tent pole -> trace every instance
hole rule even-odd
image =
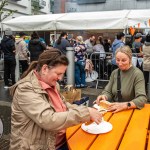
[[[74,69],[75,68],[74,55],[74,48],[72,47],[68,47],[66,48],[67,52],[66,55],[69,61],[69,64],[67,68],[67,85],[73,85],[74,87],[74,83],[75,79],[74,80],[75,76]]]
[[[55,29],[54,33],[54,37],[55,41],[57,39],[56,35],[57,37],[57,33]]]

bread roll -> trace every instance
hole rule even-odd
[[[105,100],[101,100],[99,105],[100,105],[101,108],[106,109],[110,106],[111,103]]]

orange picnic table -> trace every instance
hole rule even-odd
[[[114,114],[110,112],[107,112],[104,116],[104,120],[109,122],[111,123],[113,127],[112,131],[111,131],[107,133],[95,135],[94,134],[90,134],[86,132],[81,129],[81,124],[76,126],[71,127],[67,129],[66,134],[68,145],[70,150],[150,150],[150,136],[149,132],[150,126],[150,104],[146,104],[144,108],[140,110],[136,109],[132,110],[128,110],[120,112]]]

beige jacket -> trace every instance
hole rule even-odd
[[[27,45],[24,40],[25,39],[19,38],[21,39],[17,39],[15,43],[16,51],[16,55],[19,59],[20,60],[28,60],[27,51],[28,53]]]
[[[11,131],[10,150],[47,150],[47,149],[51,150],[55,150],[55,139],[57,132],[58,131],[77,124],[84,122],[90,121],[90,117],[89,112],[86,106],[82,106],[72,105],[70,103],[64,102],[66,105],[68,109],[66,112],[58,112],[56,113],[54,108],[52,104],[48,98],[48,94],[41,87],[38,80],[34,74],[32,70],[26,77],[18,82],[12,87],[10,91],[11,95],[13,95],[12,109],[11,122]]]
[[[144,43],[143,48],[143,70],[146,71],[150,71],[150,43],[147,47]]]

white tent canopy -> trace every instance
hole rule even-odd
[[[66,14],[55,14],[51,15],[38,15],[26,16],[22,16],[6,21],[2,23],[3,25],[4,31],[6,28],[10,28],[13,31],[35,31],[52,30],[56,30],[56,19],[57,19],[65,15]]]
[[[9,28],[13,31],[40,31],[59,30],[106,30],[125,29],[126,27],[133,26],[137,27],[137,24],[140,23],[140,28],[146,28],[145,21],[149,21],[150,17],[150,12],[149,8],[144,10],[129,10],[109,11],[89,12],[74,13],[54,14],[41,15],[23,16],[12,19],[8,21],[4,21],[2,24],[4,29]]]
[[[60,30],[95,30],[114,29],[124,29],[125,26],[124,25],[126,21],[126,17],[128,13],[128,10],[122,10],[118,11],[110,11],[92,12],[72,13],[57,14],[39,15],[27,16],[23,16],[12,19],[8,21],[4,21],[3,24],[3,28],[6,29],[6,28],[10,28],[14,31],[33,31]]]
[[[142,10],[131,10],[129,14],[128,15],[128,26],[132,26],[133,27],[138,28],[138,24],[140,24],[140,27],[141,29],[150,28],[149,26],[150,14],[150,9],[142,9],[144,10],[140,9]]]
[[[95,30],[100,29],[98,30],[113,29],[123,29],[124,27],[124,22],[126,22],[126,16],[128,13],[127,9],[122,11],[111,11],[93,12],[75,13],[69,13],[66,15],[62,17],[57,20],[57,29],[62,30],[60,29],[71,30]]]

